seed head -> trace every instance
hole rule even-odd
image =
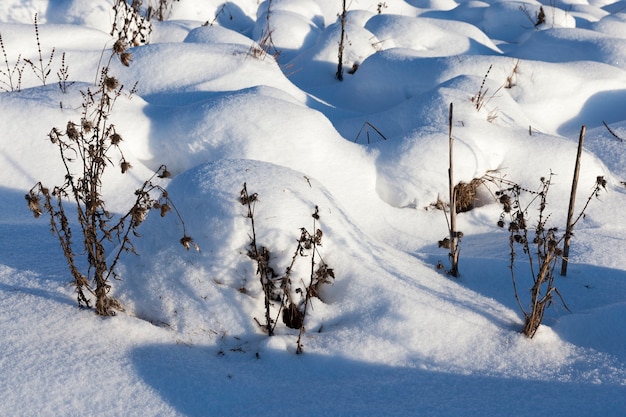
[[[114,43],[113,48],[114,53],[119,54],[123,53],[125,51],[126,47],[125,42],[121,39],[119,39]]]
[[[30,193],[25,195],[25,199],[27,200],[29,209],[33,212],[34,217],[37,218],[42,214],[39,197],[32,193],[32,192]]]
[[[70,140],[77,140],[80,138],[80,134],[77,129],[75,124],[71,121],[67,123],[66,132],[66,134]]]
[[[119,55],[121,63],[125,66],[129,66],[131,61],[132,61],[132,53],[126,52],[124,52]]]
[[[119,86],[119,84],[118,80],[114,77],[110,77],[106,76],[103,81],[104,87],[108,90],[106,91],[111,91],[115,89]]]
[[[163,168],[159,175],[157,176],[160,178],[169,178],[171,177],[171,173],[168,171],[166,167],[163,167]]]
[[[192,245],[196,251],[200,252],[200,249],[198,245],[194,242],[192,238],[186,235],[185,235],[180,239],[180,243],[184,246],[186,250],[189,250]]]
[[[125,160],[124,159],[121,163],[121,170],[122,174],[126,173],[128,170],[132,168],[132,165],[128,162]]]
[[[135,206],[131,211],[131,216],[135,224],[135,226],[138,226],[146,219],[147,215],[147,210],[144,208],[139,206]]]
[[[60,136],[62,136],[62,135],[57,128],[53,128],[49,134],[48,135],[52,143],[55,144],[58,142]]]
[[[111,144],[116,146],[122,141],[122,137],[118,133],[114,133],[109,137]]]
[[[93,127],[93,122],[89,120],[85,119],[82,119],[81,124],[82,128],[84,132],[89,133]]]
[[[316,245],[321,245],[323,234],[322,230],[318,229],[317,229],[315,234],[314,241]]]

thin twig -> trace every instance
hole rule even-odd
[[[625,141],[613,131],[608,125],[605,121],[602,121],[602,122],[611,135],[621,142]]]

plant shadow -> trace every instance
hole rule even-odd
[[[306,416],[401,416],[417,415],[422,416],[505,416],[524,415],[530,404],[541,403],[541,415],[561,416],[578,415],[620,415],[626,408],[625,388],[615,385],[595,385],[584,383],[569,383],[434,372],[422,369],[390,366],[356,361],[345,358],[307,353],[295,355],[286,352],[267,350],[260,354],[242,351],[222,353],[213,347],[156,344],[137,347],[131,354],[131,359],[137,374],[177,411],[186,416],[240,416],[244,415],[267,416],[276,414]]]
[[[625,335],[622,330],[626,324],[626,304],[624,297],[626,290],[626,271],[586,264],[570,263],[566,277],[559,276],[560,263],[555,270],[555,286],[561,295],[554,295],[552,304],[546,309],[543,324],[549,326],[563,340],[580,347],[589,348],[612,355],[622,362],[626,362]],[[496,254],[492,252],[489,258],[480,255],[485,249],[485,241],[493,238],[490,234],[474,236],[466,236],[461,244],[460,271],[462,276],[458,280],[459,284],[481,295],[492,299],[519,314],[521,320],[523,316],[515,297],[510,265],[510,260],[506,259],[506,251]],[[522,306],[530,311],[530,289],[533,284],[531,272],[527,257],[520,257],[514,264],[515,279]],[[439,262],[448,267],[447,252],[434,246],[426,249],[427,254],[420,257],[425,263],[435,265]]]

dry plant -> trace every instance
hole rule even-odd
[[[455,205],[457,213],[468,212],[474,208],[478,199],[478,189],[488,181],[488,176],[479,178],[475,178],[468,182],[461,181],[456,184],[454,189],[455,195]]]
[[[366,131],[365,132],[367,140],[367,144],[370,144],[370,132],[369,130],[371,129],[379,136],[384,140],[388,140],[387,139],[383,133],[372,124],[371,123],[366,121],[361,127],[354,141],[355,143],[359,141],[358,140],[364,129]]]
[[[305,228],[301,228],[301,235],[291,265],[287,269],[283,280],[283,284],[286,288],[285,294],[286,298],[283,299],[283,306],[288,313],[283,315],[283,320],[288,327],[295,328],[299,328],[296,353],[303,353],[302,337],[305,332],[305,320],[312,296],[319,298],[319,293],[320,287],[324,284],[330,284],[335,279],[334,270],[328,266],[319,253],[319,248],[322,244],[323,231],[317,227],[317,222],[320,218],[317,205],[313,214],[312,213],[314,234],[309,233]],[[308,285],[302,281],[302,286],[295,289],[295,292],[300,295],[300,299],[297,305],[293,302],[293,295],[291,292],[291,285],[290,274],[296,258],[310,256],[310,277]],[[294,316],[297,320],[293,320]],[[319,260],[316,260],[316,255]],[[288,319],[284,318],[287,315]]]
[[[482,205],[481,201],[486,198],[478,194],[481,189],[493,195],[495,202],[496,200],[495,196],[491,190],[490,184],[500,184],[502,180],[496,176],[498,170],[490,170],[481,177],[474,178],[468,182],[460,181],[454,186],[456,214],[470,211],[479,206],[479,202]],[[442,201],[438,195],[437,201],[424,208],[428,209],[432,208],[439,210],[449,210],[450,205]]]
[[[456,258],[456,271],[453,264],[451,269],[446,269],[441,262],[438,263],[437,268],[445,271],[449,275],[459,277],[458,262],[460,253],[459,244],[464,236],[463,232],[457,230],[453,231],[448,215],[448,212],[456,214],[469,211],[473,209],[477,200],[477,189],[490,180],[487,174],[485,177],[474,179],[468,183],[461,181],[454,186],[454,200],[455,210],[450,210],[450,204],[445,202],[438,196],[436,202],[430,204],[426,209],[432,208],[443,211],[448,229],[448,235],[438,242],[438,247],[449,251],[448,256],[452,263]],[[453,238],[455,241],[455,251],[453,256],[452,246]]]
[[[130,6],[125,0],[116,0],[113,6],[114,16],[112,29],[110,34],[127,45],[136,46],[148,43],[150,35],[152,31],[152,26],[147,16],[142,15],[140,8],[142,0],[133,0]]]
[[[498,170],[490,170],[481,177],[475,178],[468,182],[461,181],[455,184],[453,188],[452,203],[445,202],[438,196],[436,202],[430,204],[426,209],[432,208],[443,211],[448,228],[448,235],[438,242],[438,247],[449,250],[449,255],[451,262],[455,259],[452,243],[455,238],[456,247],[454,252],[456,255],[456,269],[447,270],[440,261],[436,268],[444,270],[450,275],[454,276],[458,276],[458,258],[460,254],[459,245],[464,236],[463,232],[456,230],[456,219],[453,224],[448,217],[448,211],[450,214],[450,219],[458,214],[470,211],[477,207],[479,204],[483,204],[487,197],[479,194],[479,190],[483,190],[492,196],[494,201],[498,200],[491,190],[491,186],[495,185],[497,186],[502,184],[503,180],[496,176]],[[455,207],[451,211],[451,204]],[[454,181],[452,177],[450,181]]]
[[[257,59],[263,59],[267,56],[270,55],[277,59],[280,53],[274,44],[272,37],[273,30],[270,23],[272,0],[267,0],[267,11],[265,16],[266,20],[264,29],[258,43],[253,43],[247,54]]]
[[[260,59],[262,60],[269,55],[277,59],[280,53],[274,45],[272,38],[272,31],[266,28],[258,42],[253,43],[248,52],[248,56],[249,55],[256,59]],[[273,53],[269,53],[273,50]]]
[[[520,72],[519,65],[520,67],[520,61],[521,60],[517,59],[510,73],[507,77],[503,87],[507,89],[510,89],[516,85],[516,80]]]
[[[482,186],[489,182],[493,182],[497,179],[493,176],[494,171],[490,171],[481,177],[473,179],[468,183],[462,181],[455,184],[454,175],[454,139],[452,134],[453,120],[453,105],[451,102],[449,110],[449,118],[448,122],[449,134],[449,162],[448,177],[449,181],[448,186],[449,204],[445,203],[438,197],[436,202],[431,204],[430,206],[443,211],[448,229],[448,235],[437,243],[439,247],[449,250],[449,256],[451,268],[445,272],[454,277],[460,277],[459,269],[460,243],[464,235],[461,231],[457,230],[456,223],[457,214],[469,211],[475,207],[478,200],[478,189]],[[440,262],[437,269],[445,269]]]
[[[234,17],[232,13],[229,9],[228,7],[228,3],[224,3],[218,10],[215,14],[213,20],[209,21],[208,20],[202,25],[205,26],[213,26],[221,14],[228,14],[228,16],[229,20],[233,20]]]
[[[621,142],[624,142],[624,139],[622,138],[613,131],[605,121],[602,121],[603,124],[609,133],[616,139]]]
[[[27,64],[32,70],[34,74],[41,82],[46,87],[48,78],[52,70],[52,65],[55,53],[55,47],[50,51],[49,55],[45,60],[42,50],[38,19],[38,15],[34,14],[34,22],[35,36],[38,55],[38,59],[35,61],[25,58],[20,54],[13,65],[10,64],[2,36],[0,33],[0,48],[2,52],[6,69],[0,69],[0,76],[4,79],[0,79],[0,90],[7,91],[20,91],[21,87],[23,72]],[[68,87],[74,83],[69,81],[69,68],[65,62],[65,53],[62,53],[61,65],[57,73],[59,80],[58,86],[62,92],[66,94]]]
[[[490,65],[484,76],[478,91],[475,95],[470,98],[470,100],[474,105],[475,109],[479,111],[485,107],[492,99],[496,97],[498,93],[502,88],[509,89],[513,88],[516,84],[518,76],[520,72],[520,60],[516,60],[511,71],[502,85],[497,88],[493,93],[489,94],[489,88],[485,86],[493,65]],[[498,117],[498,107],[489,111],[487,117],[487,121],[491,123],[495,121]]]
[[[146,12],[147,20],[151,20],[152,17],[156,17],[160,21],[164,21],[168,18],[171,13],[172,5],[174,1],[181,1],[179,0],[151,0]]]
[[[519,6],[519,10],[522,11],[534,27],[537,28],[546,22],[546,15],[542,5],[533,17],[526,4]]]
[[[240,195],[240,203],[247,207],[247,216],[250,220],[251,226],[250,244],[249,245],[248,256],[256,262],[257,266],[257,272],[264,295],[265,319],[265,324],[261,326],[269,336],[273,336],[274,325],[274,321],[271,316],[271,300],[276,299],[276,294],[275,279],[277,275],[269,265],[270,257],[270,251],[265,247],[259,247],[256,237],[256,231],[254,215],[254,208],[259,195],[255,193],[249,195],[246,182],[244,183]]]
[[[66,64],[65,59],[65,52],[63,52],[61,59],[61,65],[57,74],[58,80],[58,84],[59,88],[62,93],[67,93],[69,87],[75,83],[69,81],[69,68]]]
[[[501,181],[507,187],[495,192],[503,211],[498,222],[499,227],[508,227],[509,235],[510,259],[510,268],[515,297],[524,316],[524,325],[522,333],[530,338],[534,336],[543,319],[546,308],[550,306],[555,293],[567,308],[555,284],[555,275],[554,270],[557,263],[564,255],[562,245],[564,239],[572,236],[573,227],[583,216],[590,202],[594,197],[598,197],[601,190],[605,188],[606,182],[603,177],[597,177],[595,186],[584,207],[565,233],[559,234],[558,228],[547,226],[550,215],[546,213],[548,192],[551,184],[552,173],[549,178],[540,178],[540,188],[534,191],[526,189],[510,181]],[[514,265],[518,254],[517,247],[521,247],[523,254],[528,260],[533,283],[530,292],[530,305],[527,309],[523,305],[518,291]],[[538,216],[533,228],[529,214],[531,208],[538,210]],[[530,201],[522,203],[521,194],[530,194]]]
[[[34,73],[41,82],[45,87],[47,78],[51,71],[51,66],[54,56],[55,48],[52,49],[45,65],[41,49],[41,45],[39,33],[38,17],[36,13],[34,16],[34,24],[35,32],[38,54],[38,61],[39,62],[35,63],[28,59],[24,59],[25,62],[30,65]]]
[[[335,277],[333,269],[328,266],[321,256],[319,249],[322,243],[323,231],[316,226],[320,217],[317,205],[313,214],[313,235],[304,226],[300,230],[300,235],[289,266],[285,270],[284,276],[278,276],[270,264],[270,253],[267,248],[258,244],[256,237],[256,230],[254,218],[254,208],[258,198],[257,193],[249,194],[246,183],[244,183],[239,200],[247,209],[246,217],[250,219],[251,228],[250,241],[247,254],[256,264],[260,282],[264,295],[265,324],[255,320],[259,325],[269,336],[273,335],[278,321],[278,317],[282,317],[282,322],[289,328],[299,330],[296,353],[303,353],[302,337],[305,332],[305,320],[312,297],[319,297],[321,285],[332,283]],[[310,274],[308,284],[302,279],[297,280],[295,285],[292,276],[297,259],[310,257]],[[279,303],[274,320],[273,315],[273,302]]]
[[[358,69],[360,65],[358,63],[354,63],[351,68],[346,72],[351,75],[355,74]]]
[[[543,6],[540,6],[539,10],[536,15],[536,19],[534,25],[536,27],[538,27],[546,22],[546,16],[544,11]]]
[[[106,209],[106,203],[102,192],[104,174],[108,167],[114,165],[114,152],[119,155],[119,168],[124,175],[132,168],[120,148],[122,137],[111,120],[111,113],[117,99],[123,95],[123,87],[116,78],[109,74],[109,64],[114,56],[122,57],[124,50],[117,42],[118,48],[114,50],[107,66],[102,69],[97,89],[80,92],[83,98],[81,118],[78,122],[68,121],[65,129],[53,128],[47,137],[57,148],[65,170],[65,180],[62,185],[49,188],[38,182],[25,197],[31,210],[36,218],[45,212],[50,216],[50,225],[52,233],[57,236],[73,278],[79,306],[92,307],[91,296],[95,297],[95,310],[98,315],[109,316],[122,309],[118,301],[109,295],[111,288],[111,278],[117,278],[115,268],[123,252],[135,252],[131,237],[139,237],[138,228],[152,209],[159,211],[162,217],[174,208],[182,225],[183,237],[180,242],[186,248],[197,247],[187,234],[181,217],[165,189],[153,182],[155,177],[166,178],[170,176],[165,166],[161,166],[154,175],[135,191],[135,201],[126,213],[117,217]],[[77,250],[64,201],[74,201],[76,209],[79,229],[82,238]],[[76,259],[82,256],[87,259],[87,271],[80,271]],[[119,244],[113,253],[109,253],[106,246],[110,243]],[[134,93],[134,88],[129,91],[129,97]]]
[[[18,92],[21,90],[21,86],[23,71],[26,64],[22,59],[21,54],[17,57],[14,64],[10,64],[4,42],[0,32],[0,48],[2,52],[6,69],[0,69],[0,90],[8,92],[16,91]]]
[[[470,98],[470,100],[474,105],[474,106],[478,112],[495,97],[502,87],[498,87],[495,92],[489,95],[489,88],[485,87],[486,81],[489,75],[493,65],[490,65],[487,71],[484,76],[478,91],[475,95]]]

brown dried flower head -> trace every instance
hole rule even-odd
[[[32,190],[30,193],[25,195],[25,199],[27,200],[29,209],[33,214],[35,218],[39,218],[42,213],[39,197],[32,193]]]
[[[84,132],[88,133],[92,130],[93,126],[93,122],[89,120],[85,119],[82,119],[81,124],[82,128]]]
[[[253,195],[249,195],[242,190],[241,194],[240,195],[240,201],[242,205],[248,205],[258,200],[258,194],[256,193],[251,194]]]
[[[77,140],[80,138],[80,134],[76,127],[76,125],[71,121],[67,123],[66,132],[66,134],[70,140]]]
[[[189,250],[192,240],[192,238],[188,236],[184,235],[183,238],[180,239],[180,243],[185,247],[185,249]]]
[[[119,54],[123,53],[125,51],[126,47],[125,42],[121,39],[119,39],[114,43],[113,48],[114,53]]]
[[[117,133],[114,133],[109,137],[111,144],[116,146],[123,140],[121,136]]]
[[[62,136],[62,135],[57,128],[52,128],[51,132],[48,135],[52,143],[55,144],[58,142],[60,136]]]
[[[131,214],[133,220],[136,226],[138,226],[146,219],[147,215],[147,211],[144,207],[137,206],[132,209]]]
[[[180,243],[185,247],[188,251],[193,244],[194,249],[199,252],[200,250],[198,246],[193,240],[192,238],[184,234],[183,238],[180,239]]]
[[[171,173],[168,171],[166,167],[163,167],[163,168],[159,175],[157,176],[160,178],[169,178],[171,177]]]
[[[124,52],[119,55],[121,63],[125,66],[129,66],[132,60],[132,53],[126,52]]]
[[[132,165],[128,162],[125,160],[124,159],[121,163],[121,170],[122,174],[126,173],[128,170],[132,168]]]
[[[106,76],[103,81],[103,83],[107,91],[111,91],[115,89],[119,86],[119,84],[118,80],[114,77],[112,77]]]

